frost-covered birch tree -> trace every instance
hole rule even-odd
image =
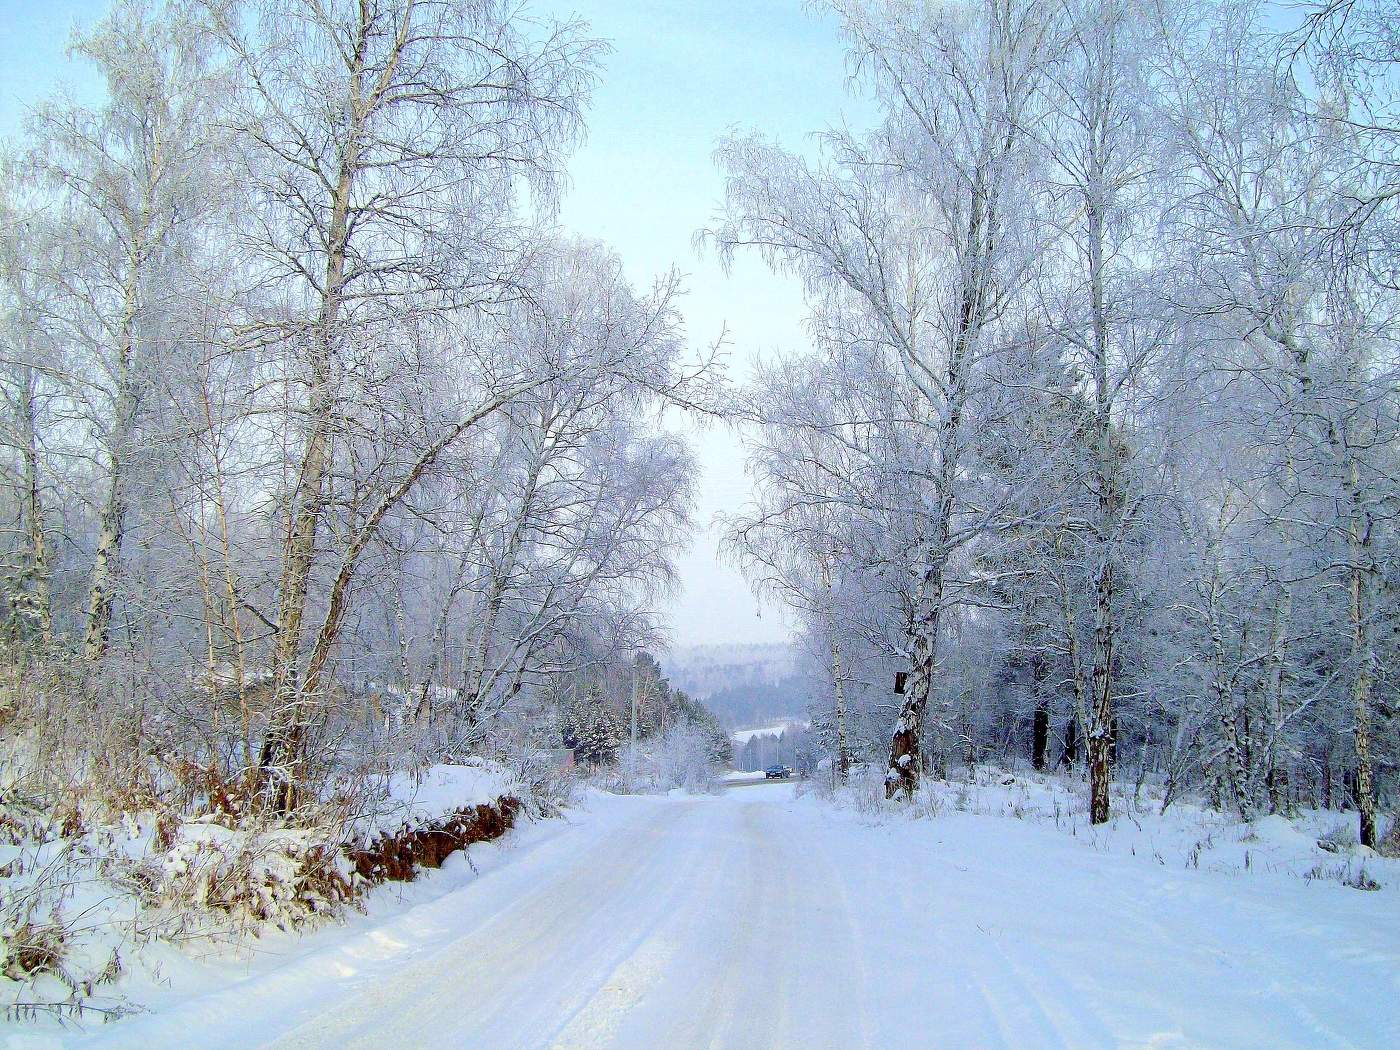
[[[255,201],[241,237],[253,280],[276,286],[280,312],[250,325],[249,339],[275,342],[282,353],[288,418],[286,522],[277,581],[271,666],[278,706],[260,756],[263,770],[294,783],[307,725],[316,716],[320,678],[339,634],[356,563],[386,514],[402,501],[443,452],[477,422],[548,377],[507,368],[490,370],[462,392],[459,406],[386,476],[340,541],[320,627],[312,628],[309,649],[306,622],[330,516],[337,503],[337,446],[354,426],[356,407],[394,394],[373,384],[404,378],[386,359],[373,371],[356,366],[376,343],[389,344],[413,364],[428,340],[445,350],[442,314],[496,298],[508,285],[499,254],[517,238],[512,211],[519,179],[546,201],[556,182],[561,151],[577,137],[597,46],[570,27],[549,28],[538,41],[525,35],[504,6],[493,2],[288,3],[204,4],[202,14],[210,34],[231,57],[237,85],[229,112]]]
[[[813,298],[839,297],[862,315],[864,334],[887,353],[889,363],[921,397],[915,419],[928,457],[915,560],[916,593],[909,626],[911,670],[890,746],[889,795],[910,795],[918,783],[924,718],[939,672],[939,634],[950,601],[948,572],[956,550],[972,535],[961,527],[968,410],[996,328],[1025,280],[1030,239],[1025,174],[1030,167],[1055,35],[1053,12],[1036,4],[988,2],[954,9],[932,4],[838,3],[855,66],[881,104],[884,120],[869,138],[830,135],[826,160],[817,165],[754,136],[732,140],[719,153],[727,173],[726,222],[712,235],[725,254],[753,245],[776,267],[799,274]]]
[[[91,31],[75,36],[71,49],[95,67],[106,87],[105,104],[94,108],[59,99],[38,106],[31,120],[29,166],[48,193],[58,214],[53,221],[65,239],[59,270],[47,276],[60,285],[60,294],[49,296],[46,322],[69,348],[69,369],[94,369],[101,382],[69,385],[100,454],[95,465],[100,491],[94,503],[97,525],[84,618],[84,651],[87,659],[99,659],[107,649],[123,546],[132,518],[131,498],[141,459],[155,438],[143,428],[149,377],[163,366],[162,351],[171,341],[183,303],[183,269],[200,232],[200,195],[210,187],[209,171],[217,152],[212,132],[213,72],[210,58],[193,25],[181,15],[138,0],[121,4]]]

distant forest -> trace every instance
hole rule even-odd
[[[791,646],[776,644],[710,645],[678,647],[661,661],[672,682],[695,698],[716,715],[725,727],[734,730],[759,727],[783,718],[804,717],[811,706],[811,685],[809,679],[797,670]]]

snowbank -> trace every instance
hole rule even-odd
[[[383,797],[365,814],[351,823],[351,840],[368,840],[380,835],[439,821],[455,813],[507,797],[525,801],[527,793],[517,776],[501,764],[485,759],[468,759],[465,763],[452,765],[438,764],[416,772],[394,774],[386,780]]]
[[[217,981],[201,958],[237,957],[255,942],[262,953],[269,938],[285,937],[289,955],[313,949],[319,935],[299,933],[297,928],[345,915],[348,903],[371,913],[379,909],[378,883],[413,880],[422,868],[438,868],[469,845],[500,838],[529,800],[530,792],[508,768],[485,759],[392,775],[361,792],[370,801],[347,823],[328,812],[323,825],[293,828],[239,816],[235,806],[184,817],[169,812],[126,814],[113,823],[85,822],[77,815],[58,821],[0,798],[0,1020],[20,1023],[14,1031],[121,1016]]]
[[[1088,823],[1087,788],[1078,778],[1056,773],[1013,772],[985,766],[947,780],[925,779],[913,804],[886,803],[881,769],[857,766],[848,785],[834,792],[834,804],[876,821],[957,814],[1014,819],[1050,827],[1096,851],[1152,857],[1161,865],[1236,874],[1263,873],[1334,882],[1360,889],[1400,893],[1400,859],[1387,858],[1355,843],[1355,814],[1303,809],[1289,817],[1268,814],[1247,822],[1191,800],[1176,801],[1162,814],[1160,792],[1146,784],[1135,792],[1131,785],[1115,784],[1110,822],[1096,826]],[[813,793],[829,793],[826,780],[813,781]]]
[[[721,778],[724,783],[744,783],[760,781],[767,779],[766,774],[762,771],[745,772],[743,771],[732,770],[725,773]]]

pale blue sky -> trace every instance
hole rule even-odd
[[[727,278],[712,259],[697,257],[690,244],[694,231],[708,222],[721,196],[721,180],[710,159],[717,139],[732,127],[758,127],[796,148],[806,147],[808,134],[836,122],[841,112],[860,109],[846,94],[842,48],[833,19],[814,16],[798,0],[533,0],[528,9],[539,15],[580,16],[614,46],[589,117],[590,139],[571,164],[572,189],[564,203],[560,222],[573,231],[608,242],[620,253],[637,283],[675,265],[687,275],[684,309],[692,339],[702,345],[729,328],[733,364],[741,374],[756,355],[802,343],[800,294],[791,281],[774,278],[755,260],[743,260]],[[0,0],[0,136],[10,138],[22,124],[25,107],[67,82],[79,96],[94,91],[92,78],[64,58],[67,40],[74,21],[90,22],[107,8],[106,0]],[[707,527],[680,561],[684,590],[669,611],[677,644],[783,640],[790,632],[778,609],[760,609],[740,575],[716,559],[716,531]],[[702,525],[750,498],[738,443],[729,435],[713,428],[694,435],[703,469],[697,508]]]
[[[849,109],[843,53],[835,22],[810,15],[801,0],[716,0],[703,4],[672,0],[538,0],[536,11],[585,17],[616,48],[595,97],[588,142],[570,167],[574,185],[561,215],[564,225],[613,244],[638,282],[674,264],[689,276],[684,311],[693,341],[712,342],[727,325],[735,369],[742,373],[753,356],[802,342],[800,293],[793,281],[772,277],[756,258],[741,259],[727,278],[713,259],[695,255],[691,236],[711,219],[722,195],[722,181],[710,158],[718,139],[731,127],[758,127],[796,149],[808,145],[808,134],[836,122],[844,107]],[[790,633],[779,609],[760,609],[741,576],[716,558],[717,531],[708,527],[681,561],[684,592],[671,610],[676,643],[784,640]],[[736,511],[751,496],[737,440],[719,428],[693,434],[704,471],[699,488],[699,519],[707,525],[717,513]]]

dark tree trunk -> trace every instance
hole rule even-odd
[[[1267,775],[1267,788],[1271,814],[1289,810],[1288,794],[1289,790],[1288,770],[1280,765],[1272,765],[1269,769]]]
[[[1047,755],[1050,731],[1050,714],[1047,700],[1043,693],[1043,683],[1046,676],[1045,660],[1041,652],[1035,652],[1031,657],[1030,664],[1033,694],[1035,699],[1035,707],[1032,729],[1032,763],[1035,770],[1045,770],[1047,763]]]
[[[1075,719],[1072,715],[1066,725],[1063,739],[1060,763],[1064,767],[1072,769],[1077,758],[1077,749],[1078,727]]]

